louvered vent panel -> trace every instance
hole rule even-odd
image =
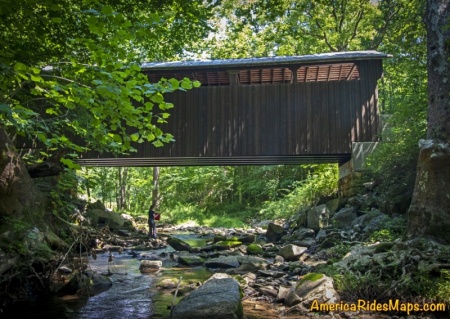
[[[241,70],[239,73],[239,84],[256,84],[279,83],[290,83],[292,80],[292,71],[287,68],[272,68],[268,69],[261,69]]]
[[[353,63],[345,63],[343,64],[321,65],[320,66],[316,65],[302,66],[297,71],[297,82],[313,82],[334,81],[359,80],[359,71],[357,66]]]

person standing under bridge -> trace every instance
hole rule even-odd
[[[157,238],[156,229],[156,220],[159,220],[160,218],[160,213],[154,211],[154,204],[152,204],[148,212],[148,218],[149,234],[149,238],[153,238],[155,239]]]

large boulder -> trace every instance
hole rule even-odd
[[[242,292],[239,283],[227,274],[220,273],[216,273],[205,282],[204,284],[181,299],[177,305],[172,309],[170,319],[176,319],[243,319]]]
[[[188,255],[180,255],[178,259],[178,262],[181,264],[188,266],[194,266],[203,265],[205,261],[205,259],[199,256],[190,254]]]
[[[181,239],[174,237],[169,237],[167,240],[167,244],[177,251],[186,251],[193,252],[194,249],[190,245],[188,242],[184,241]]]
[[[389,216],[380,211],[376,209],[372,209],[372,210],[364,214],[353,220],[351,226],[353,227],[357,225],[361,228],[366,232],[372,232],[383,228],[383,226],[387,224],[391,219]]]
[[[308,249],[307,247],[303,247],[290,244],[284,246],[279,249],[279,255],[283,257],[284,259],[289,261],[296,260]]]
[[[205,261],[204,265],[209,268],[235,268],[239,266],[241,264],[239,264],[237,256],[218,256],[220,257],[210,259],[206,261]]]
[[[285,297],[285,304],[290,307],[295,305],[300,304],[309,309],[313,302],[320,304],[330,303],[331,304],[338,303],[340,300],[339,296],[333,286],[333,279],[322,274],[318,273],[309,273],[302,278],[290,291]]]
[[[332,225],[337,227],[344,228],[350,228],[352,224],[352,223],[358,216],[356,211],[354,207],[344,207],[336,213],[335,213],[331,219],[331,221]]]
[[[86,211],[86,216],[90,221],[91,225],[98,227],[109,226],[109,228],[113,230],[117,230],[123,228],[125,221],[118,213],[104,209],[93,208]]]
[[[330,214],[330,212],[328,208],[325,204],[321,204],[323,205],[316,206],[310,209],[307,214],[307,222],[308,228],[310,228],[316,231],[317,231],[323,228],[327,228],[328,226],[328,222]]]
[[[272,222],[273,223],[269,223],[266,233],[266,237],[269,242],[275,242],[281,239],[282,237],[286,232],[285,228],[283,226],[276,224]]]

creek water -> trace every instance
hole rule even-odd
[[[150,274],[141,274],[139,268],[141,260],[134,255],[154,255],[158,256],[162,253],[170,254],[173,250],[169,245],[166,248],[148,251],[135,251],[131,254],[125,251],[121,254],[113,252],[113,260],[111,261],[108,253],[98,255],[95,260],[90,257],[88,269],[104,274],[108,274],[113,286],[106,290],[90,297],[81,297],[69,295],[58,297],[41,298],[19,303],[0,313],[0,319],[18,318],[23,317],[30,319],[44,318],[49,319],[135,319],[168,318],[170,314],[170,306],[177,302],[172,293],[157,289],[157,283],[165,278],[179,278],[205,281],[211,274],[208,270],[201,268],[188,269],[176,267],[176,263],[169,259],[164,259],[162,268],[158,273]]]

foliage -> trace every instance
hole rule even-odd
[[[224,213],[226,212],[218,213],[217,211],[209,212],[192,204],[186,203],[179,203],[175,206],[164,210],[162,217],[162,221],[169,221],[176,224],[182,224],[203,225],[213,227],[231,227],[243,228],[247,226],[246,222],[249,218],[248,212],[242,211],[234,211],[230,213]]]
[[[450,305],[450,273],[448,270],[442,269],[441,272],[440,277],[437,283],[436,288],[437,286],[436,293],[436,299],[440,301],[444,302],[448,305]]]
[[[405,41],[409,42],[413,37],[410,31],[416,27],[418,17],[417,9],[423,7],[423,0],[413,2],[405,0],[380,1],[376,3],[368,0],[332,0],[310,1],[278,0],[274,1],[264,0],[247,1],[235,0],[224,0],[215,9],[215,17],[211,23],[219,31],[211,35],[206,41],[198,45],[212,58],[232,58],[313,54],[321,52],[349,51],[354,50],[373,50],[384,49],[387,43]],[[389,53],[397,53],[392,50],[384,50]]]
[[[382,228],[374,231],[369,234],[368,240],[370,243],[381,242],[392,242],[397,239],[402,238],[405,232],[406,228],[406,220],[403,216],[401,217],[397,217],[391,218],[386,222],[384,222]]]
[[[284,197],[277,201],[269,202],[266,203],[259,212],[259,215],[264,218],[275,218],[288,217],[299,211],[302,207],[308,207],[317,204],[322,197],[326,197],[335,196],[337,192],[338,169],[337,165],[329,164],[331,165],[302,165],[302,168],[305,169],[308,173],[307,177],[303,180],[299,181],[295,184],[296,187]]]
[[[37,156],[41,158],[49,157],[56,151],[65,150],[63,164],[75,169],[72,158],[89,149],[110,152],[114,154],[132,152],[134,148],[131,143],[149,142],[157,147],[173,140],[173,135],[160,131],[158,124],[166,122],[173,105],[164,101],[163,94],[175,90],[184,90],[199,86],[198,82],[187,80],[163,79],[158,83],[150,83],[139,66],[142,60],[168,58],[181,52],[190,37],[200,36],[209,29],[205,21],[208,10],[200,1],[179,2],[173,1],[164,5],[159,2],[147,1],[147,6],[137,6],[132,2],[83,0],[69,5],[61,0],[38,2],[3,0],[0,15],[0,39],[5,48],[0,55],[0,110],[1,128],[39,142],[44,148]],[[181,23],[185,29],[195,25],[190,31],[178,32]],[[133,128],[131,135],[127,128]]]
[[[160,172],[161,213],[164,221],[178,222],[195,221],[201,224],[218,226],[233,225],[243,226],[256,217],[264,216],[256,213],[262,209],[284,209],[284,216],[292,214],[303,205],[309,205],[313,202],[317,202],[320,196],[327,196],[336,192],[337,169],[335,165],[280,165],[274,166],[207,167],[161,167]],[[117,208],[113,202],[117,195],[119,181],[116,173],[119,168],[82,168],[80,176],[80,192],[86,192],[88,183],[90,187],[91,200],[100,199],[111,208]],[[128,168],[125,184],[128,207],[127,212],[133,215],[145,215],[151,203],[152,173],[151,168]],[[87,182],[87,177],[92,182]]]

